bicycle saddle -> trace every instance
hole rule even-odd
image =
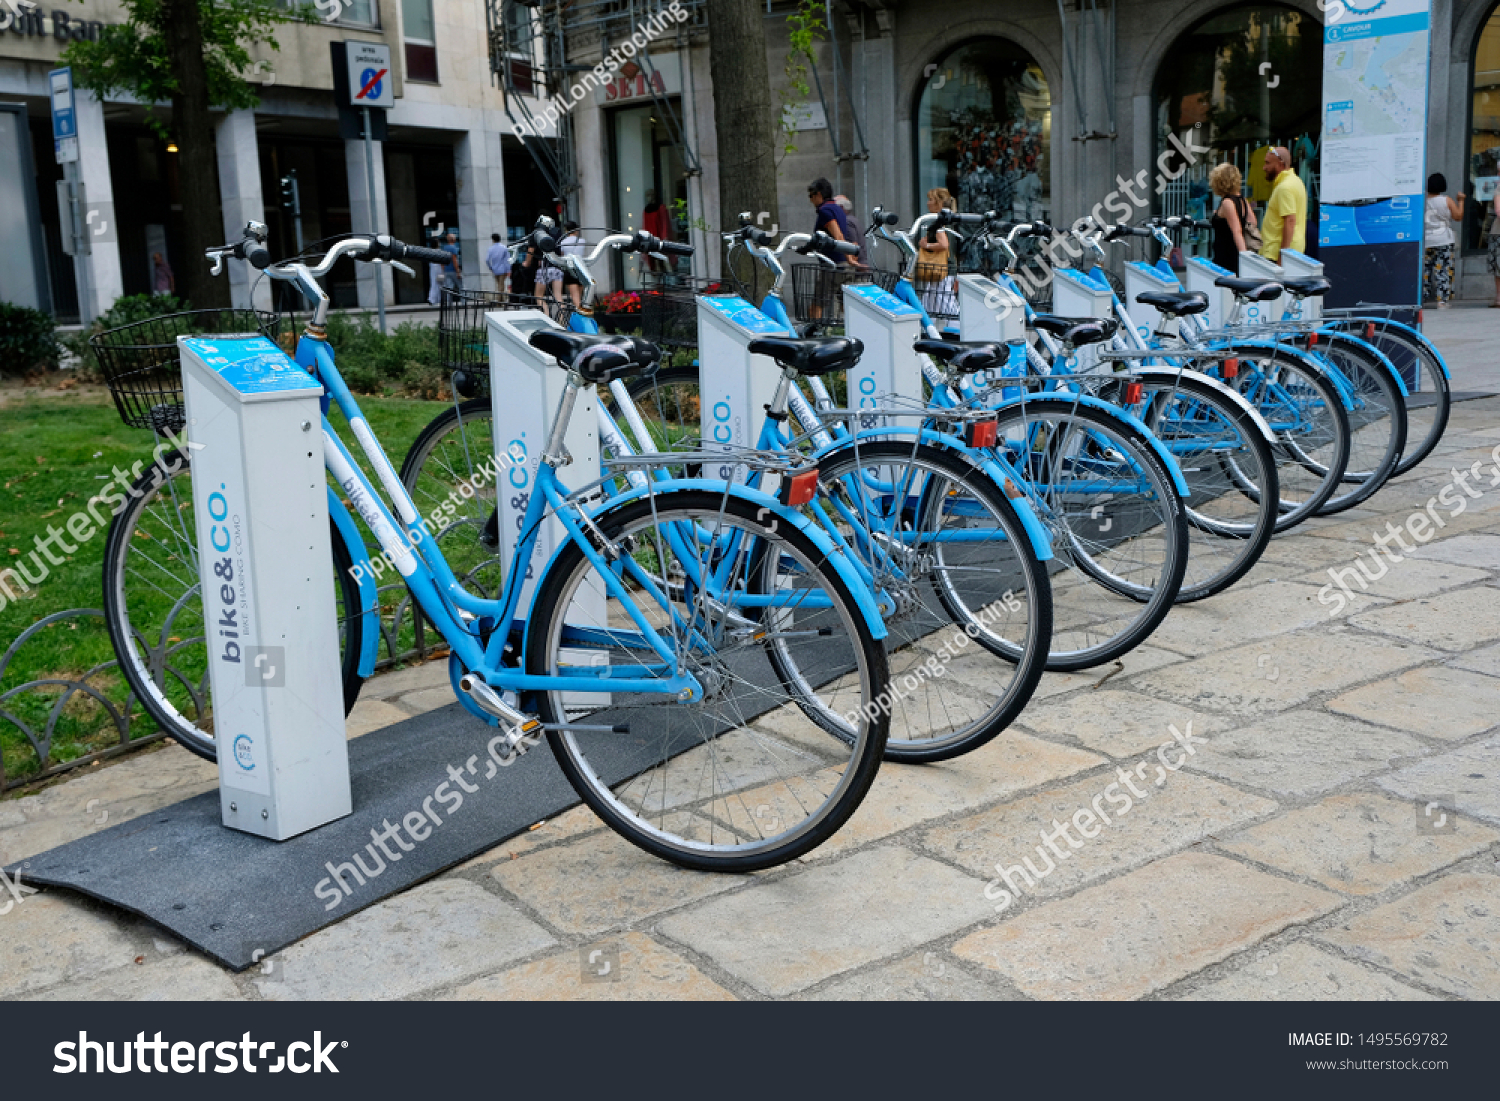
[[[1247,279],[1231,277],[1221,277],[1215,280],[1215,285],[1229,289],[1239,298],[1255,302],[1274,301],[1282,297],[1283,287],[1281,283],[1257,279]]]
[[[1154,307],[1163,313],[1176,317],[1188,316],[1203,313],[1208,309],[1209,302],[1206,294],[1199,292],[1178,293],[1170,292],[1145,292],[1137,296],[1136,301]]]
[[[1117,319],[1069,318],[1046,314],[1036,314],[1030,321],[1031,328],[1049,333],[1075,348],[1102,342],[1112,338],[1118,329]]]
[[[554,329],[538,329],[527,339],[530,344],[581,375],[587,382],[598,383],[639,374],[653,367],[660,359],[660,349],[647,341],[627,336],[609,336]]]
[[[1320,297],[1327,293],[1332,287],[1331,281],[1323,277],[1309,277],[1305,278],[1283,280],[1283,286],[1297,298]]]
[[[853,367],[864,351],[862,341],[845,337],[829,337],[806,339],[767,337],[752,340],[747,347],[751,353],[769,355],[779,363],[791,367],[803,375],[818,376]]]
[[[994,342],[951,342],[924,338],[914,342],[914,348],[917,352],[927,354],[946,364],[962,375],[998,368],[1008,362],[1008,350]]]

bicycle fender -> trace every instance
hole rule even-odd
[[[620,508],[653,492],[661,496],[676,491],[694,491],[724,494],[756,507],[762,519],[774,513],[772,527],[789,524],[808,537],[847,586],[876,639],[885,639],[887,630],[874,597],[845,555],[819,526],[800,514],[787,509],[772,496],[736,483],[707,479],[667,479],[650,486],[635,488],[610,499],[588,515],[597,522],[612,510]],[[540,591],[550,571],[569,543],[565,540],[553,553],[538,578],[534,591]]]
[[[380,631],[378,607],[378,586],[370,570],[370,562],[364,541],[351,516],[331,487],[327,488],[329,513],[348,549],[354,566],[353,574],[358,586],[360,606],[359,615],[362,621],[361,648],[358,671],[360,676],[367,678],[373,673],[378,654]]]
[[[1375,318],[1366,319],[1350,318],[1348,319],[1329,319],[1329,327],[1339,331],[1348,331],[1341,328],[1342,325],[1362,326],[1368,321],[1399,330],[1429,351],[1438,362],[1445,378],[1451,381],[1451,372],[1444,358],[1433,342],[1417,329],[1400,322]]]
[[[961,440],[956,437],[929,429],[921,429],[921,442],[936,447],[959,454],[993,480],[1003,491],[1007,476],[1006,472],[988,455],[970,448]],[[1007,493],[1007,497],[1015,508],[1038,560],[1049,561],[1054,557],[1050,537],[1036,515],[1029,501],[1024,497],[1012,497]],[[916,429],[888,428],[864,430],[857,434],[857,439],[887,439],[894,435],[913,436]],[[840,449],[852,450],[855,446],[852,440],[843,440],[815,453],[815,457],[819,459]]]
[[[1330,375],[1328,367],[1316,356],[1288,344],[1270,340],[1236,340],[1231,347],[1238,348],[1256,348],[1276,351],[1282,354],[1294,356],[1301,361],[1300,366],[1321,378],[1329,381],[1337,392],[1346,412],[1353,412],[1353,405],[1343,386],[1339,385]]]
[[[1064,395],[1026,395],[1001,402],[996,409],[1006,409],[1036,400],[1063,401],[1092,408],[1130,427],[1143,435],[1159,460],[1168,472],[1180,497],[1186,500],[1190,495],[1190,489],[1179,464],[1166,447],[1138,418],[1119,407],[1089,395],[1068,394]]]
[[[1211,388],[1252,418],[1267,444],[1275,444],[1276,440],[1274,432],[1259,410],[1239,392],[1210,376],[1195,373],[1195,381],[1209,384]],[[1152,366],[1150,367],[1132,367],[1130,373],[1131,377],[1142,377],[1162,380],[1175,379],[1179,372],[1174,368]]]

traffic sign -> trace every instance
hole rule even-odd
[[[391,54],[389,45],[360,41],[345,41],[346,61],[352,106],[389,108],[394,106],[394,83],[391,70]]]
[[[70,66],[49,71],[49,87],[56,162],[60,164],[78,161],[77,120],[71,71]]]

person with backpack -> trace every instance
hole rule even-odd
[[[1239,257],[1242,252],[1260,253],[1263,244],[1255,214],[1249,203],[1241,193],[1243,181],[1242,173],[1235,165],[1226,162],[1218,165],[1211,171],[1209,179],[1211,190],[1221,201],[1212,218],[1213,234],[1212,259],[1215,264],[1237,275],[1239,271]]]

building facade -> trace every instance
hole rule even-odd
[[[457,228],[469,288],[491,287],[482,259],[492,232],[515,237],[559,204],[594,239],[606,228],[664,228],[697,246],[696,273],[718,275],[718,229],[740,212],[718,210],[719,149],[737,138],[714,130],[713,83],[702,0],[320,0],[329,22],[278,29],[279,50],[257,54],[258,108],[220,117],[216,149],[226,240],[251,218],[269,224],[276,256],[334,234],[375,228],[418,242]],[[1223,159],[1241,165],[1252,189],[1266,144],[1291,145],[1316,200],[1324,13],[1318,0],[1248,3],[1229,0],[1064,0],[951,0],[940,9],[914,0],[835,0],[811,70],[812,95],[800,96],[788,87],[788,1],[772,0],[766,13],[767,69],[794,147],[778,161],[779,210],[765,215],[783,230],[811,228],[806,185],[823,176],[852,199],[862,225],[876,204],[912,219],[933,187],[948,189],[962,208],[1071,222],[1144,173],[1149,185],[1131,211],[1203,214],[1208,210],[1207,170]],[[183,206],[170,141],[148,126],[145,106],[122,98],[99,102],[79,93],[80,175],[107,231],[93,241],[88,285],[94,315],[120,294],[149,292],[159,284],[158,252],[172,271],[201,259],[180,255],[175,221]],[[1500,7],[1494,0],[1434,0],[1427,166],[1473,197],[1462,232],[1461,297],[1493,294],[1485,259],[1500,168]],[[0,102],[24,106],[31,142],[36,202],[43,231],[49,305],[61,318],[79,313],[73,261],[62,252],[46,79],[66,42],[122,18],[114,0],[76,0],[56,9],[26,6],[0,14]],[[376,152],[374,202],[370,202],[363,141],[341,130],[329,43],[371,40],[391,46],[397,99]],[[374,307],[374,282],[351,264],[328,279],[336,305]],[[233,271],[235,304],[270,305],[270,287]],[[562,65],[546,88],[539,79],[548,28],[561,32]],[[425,300],[429,275],[384,287],[389,304]],[[643,274],[635,260],[600,273],[605,287],[636,285]],[[1353,12],[1377,11],[1384,0],[1342,0]],[[548,9],[570,13],[549,25]]]

